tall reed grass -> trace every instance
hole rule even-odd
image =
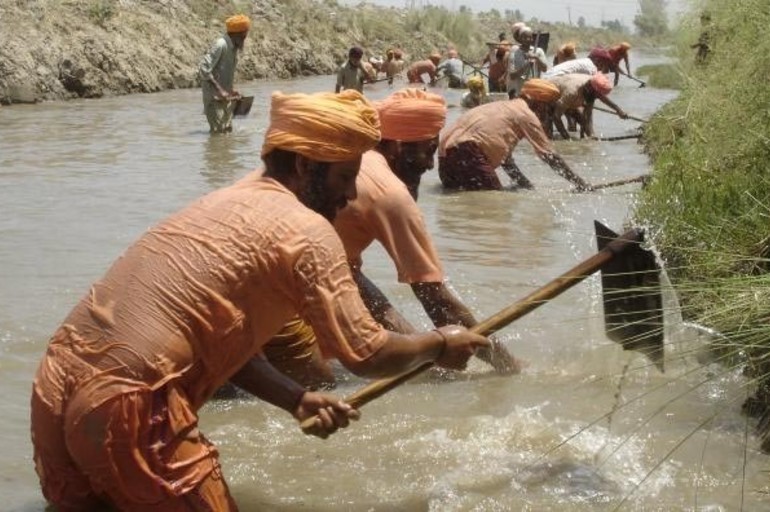
[[[688,318],[722,332],[728,341],[721,349],[727,353],[726,361],[737,364],[747,355],[748,374],[754,379],[762,402],[770,406],[770,393],[764,392],[770,381],[770,251],[770,89],[766,85],[770,67],[770,10],[765,0],[709,0],[704,4],[711,21],[704,25],[698,20],[704,11],[694,11],[681,25],[674,50],[683,82],[681,95],[655,116],[645,130],[646,145],[654,161],[653,179],[641,193],[636,213],[639,219],[653,227],[655,242],[669,265],[669,272]],[[695,44],[703,30],[708,30],[710,50],[705,61],[697,62]]]

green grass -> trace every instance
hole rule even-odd
[[[654,179],[641,193],[636,214],[641,221],[650,225],[657,245],[670,267],[669,272],[689,318],[724,333],[730,341],[729,353],[749,355],[749,366],[763,369],[753,374],[761,388],[770,380],[765,361],[770,355],[770,276],[770,108],[770,88],[765,86],[770,68],[770,40],[767,36],[770,13],[764,0],[710,0],[705,4],[711,15],[711,51],[705,63],[696,64],[694,44],[701,31],[698,11],[683,22],[675,48],[682,88],[681,95],[655,115],[644,131],[647,148],[654,161]]]
[[[684,83],[684,79],[681,71],[677,66],[669,64],[658,64],[656,65],[647,65],[638,67],[634,72],[635,76],[645,78],[647,85],[658,88],[669,89],[682,89]]]

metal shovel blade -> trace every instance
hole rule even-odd
[[[606,334],[611,340],[621,344],[625,350],[634,350],[643,353],[662,373],[664,369],[664,344],[662,296],[660,290],[660,269],[652,252],[643,248],[640,243],[630,244],[624,248],[622,253],[608,261],[601,269],[602,292]],[[598,250],[602,250],[619,235],[595,220],[595,229]]]
[[[245,96],[236,100],[236,104],[234,108],[233,115],[236,116],[244,116],[248,115],[251,109],[254,100],[254,96]]]

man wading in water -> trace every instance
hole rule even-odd
[[[382,140],[375,149],[364,154],[356,185],[357,197],[341,210],[333,222],[345,249],[349,263],[365,304],[376,320],[389,329],[404,333],[418,332],[392,305],[380,289],[362,273],[362,253],[376,240],[386,249],[396,267],[398,280],[409,285],[435,326],[457,324],[472,327],[477,323],[472,313],[446,285],[441,264],[416,201],[422,174],[433,167],[438,135],[447,117],[444,97],[413,88],[408,88],[394,93],[384,100],[375,103],[381,123]],[[333,386],[335,378],[319,347],[312,330],[296,318],[264,348],[266,356],[276,367],[299,382],[311,387]],[[501,373],[514,373],[519,371],[518,363],[499,342],[495,341],[492,348],[479,351],[478,356]],[[258,171],[243,179],[257,179]]]
[[[385,330],[366,310],[350,271],[343,247],[331,224],[337,210],[355,197],[355,184],[363,154],[381,140],[376,110],[357,91],[345,91],[339,94],[274,94],[262,155],[267,170],[261,179],[216,190],[153,227],[131,246],[73,309],[51,339],[35,376],[31,404],[31,424],[35,466],[45,497],[60,510],[94,510],[106,503],[122,511],[237,511],[223,476],[216,449],[198,429],[198,410],[227,380],[288,412],[300,421],[319,415],[308,431],[323,438],[357,418],[358,412],[331,395],[307,391],[257,356],[267,341],[296,313],[311,325],[323,351],[334,356],[358,376],[376,378],[400,374],[431,362],[447,368],[462,369],[477,349],[489,346],[487,339],[458,326],[447,326],[428,332],[405,335]]]
[[[215,41],[199,65],[204,109],[210,128],[210,133],[222,133],[232,131],[232,120],[236,102],[242,95],[233,89],[234,75],[237,63],[238,52],[243,50],[245,42],[251,23],[249,18],[243,15],[237,15],[229,18],[225,21],[226,33]]]
[[[444,187],[450,189],[475,190],[499,190],[503,188],[495,170],[501,164],[516,186],[524,188],[533,188],[532,184],[523,174],[509,156],[521,139],[526,138],[540,158],[561,176],[575,184],[579,191],[590,190],[590,185],[573,172],[561,156],[556,153],[539,120],[533,109],[543,110],[560,98],[559,88],[543,79],[530,79],[524,83],[518,98],[506,101],[488,103],[469,110],[462,114],[452,126],[443,132],[439,147],[439,177]]]

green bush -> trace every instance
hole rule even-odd
[[[766,300],[770,250],[770,88],[765,86],[770,68],[770,40],[767,36],[770,14],[765,0],[709,0],[706,6],[711,18],[710,23],[702,27],[697,11],[682,23],[675,48],[683,82],[681,95],[654,116],[645,131],[645,142],[654,162],[653,181],[641,192],[636,216],[652,227],[656,244],[669,265],[669,273],[683,303],[685,316],[723,332],[733,342],[732,353],[751,355],[750,365],[761,363],[770,355],[770,301]],[[704,61],[697,61],[695,44],[703,30],[708,30],[710,51]],[[769,377],[760,371],[760,381],[767,382]]]
[[[98,25],[104,27],[108,21],[114,17],[117,13],[117,8],[114,0],[93,0],[89,6],[88,13],[93,22]]]

